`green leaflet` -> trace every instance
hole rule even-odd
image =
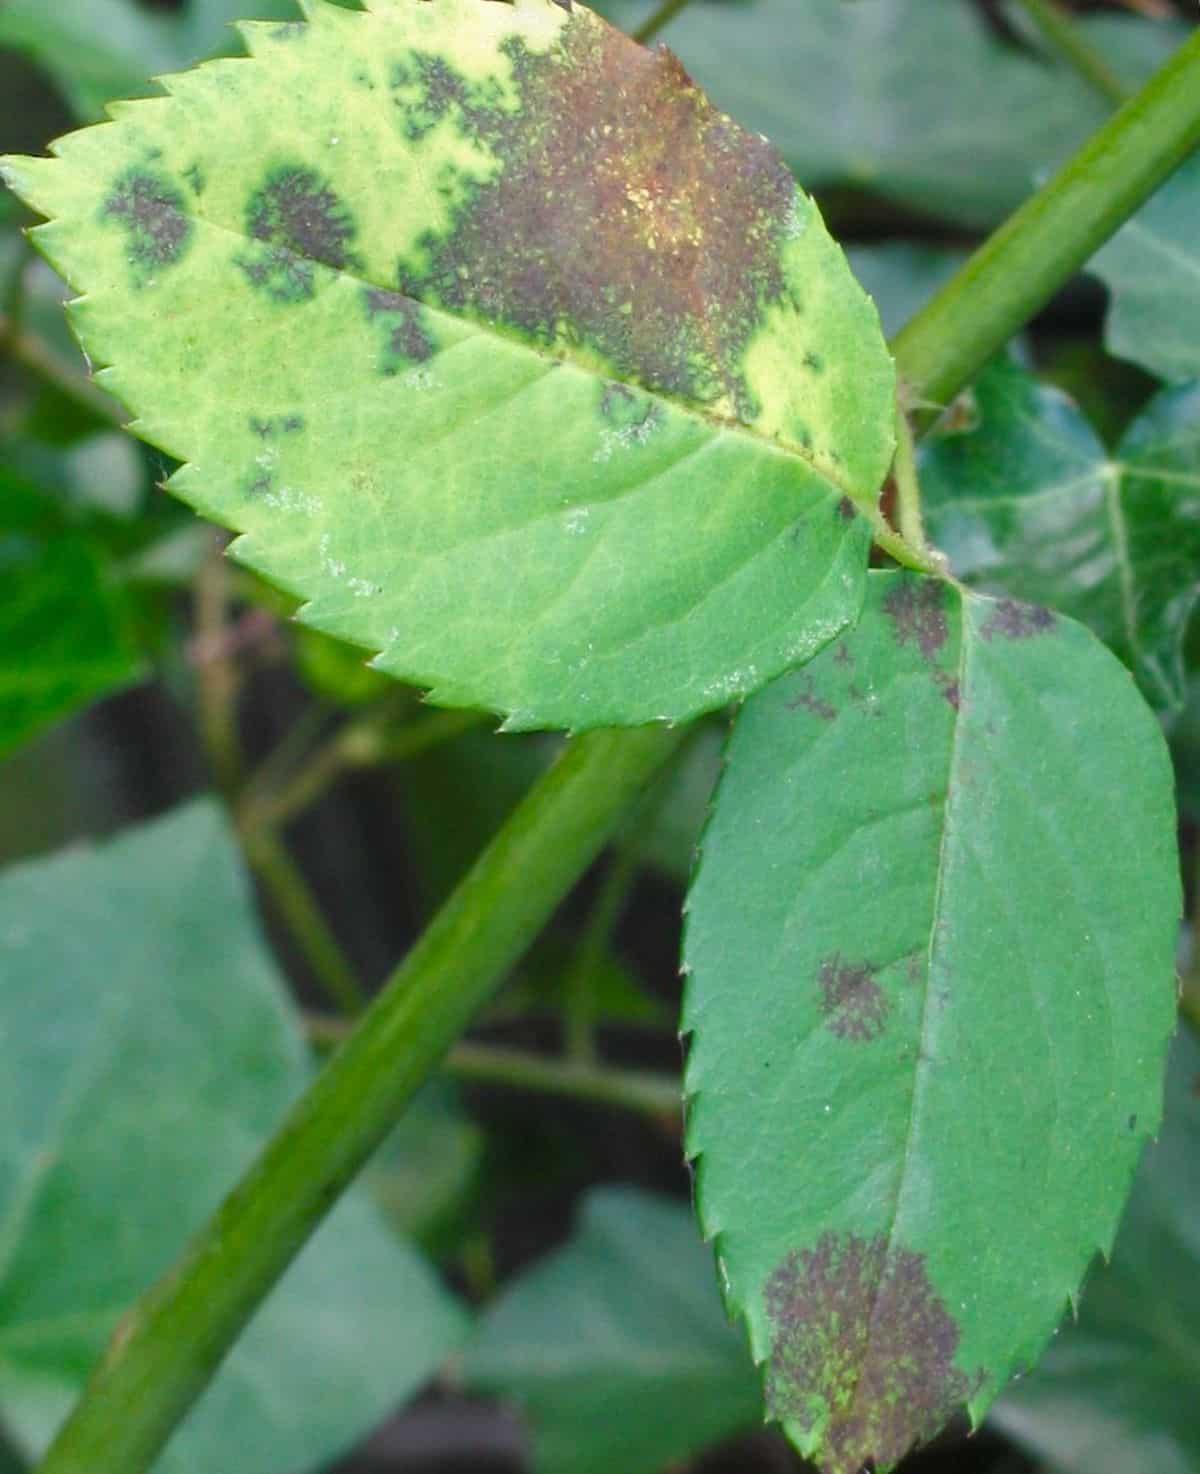
[[[129,1304],[174,1258],[248,1164],[309,1077],[309,1053],[255,921],[235,843],[216,805],[202,801],[90,850],[79,847],[5,870],[0,879],[0,1418],[28,1454],[44,1449]],[[388,1233],[361,1191],[348,1193],[258,1313],[156,1467],[156,1474],[295,1474],[330,1459],[429,1378],[464,1333],[464,1315],[417,1252]]]
[[[1094,257],[1088,268],[1102,279],[1111,292],[1112,302],[1106,325],[1106,341],[1111,353],[1136,362],[1168,382],[1200,376],[1200,158],[1198,154],[1185,163]]]
[[[1035,1373],[1012,1388],[993,1411],[999,1427],[1048,1459],[1064,1474],[1123,1474],[1143,1470],[1159,1474],[1193,1474],[1200,1465],[1200,1423],[1196,1410],[1197,1369],[1200,1365],[1200,1099],[1195,1088],[1200,1072],[1200,1047],[1192,1031],[1184,1027],[1175,1042],[1167,1081],[1166,1113],[1162,1132],[1143,1160],[1110,1264],[1098,1268],[1086,1288],[1077,1324],[1065,1326]]]
[[[0,465],[0,561],[5,593],[0,605],[0,755],[7,752],[75,710],[136,680],[142,662],[130,636],[128,611],[113,584],[101,550],[82,528],[73,528],[51,498]]]
[[[1159,1122],[1162,1058],[1175,1013],[1174,946],[1180,906],[1170,770],[1159,730],[1121,666],[1081,627],[1052,613],[904,574],[872,574],[864,618],[853,634],[748,702],[737,724],[690,900],[685,950],[688,1124],[702,1228],[714,1240],[729,1307],[745,1318],[755,1359],[766,1363],[768,1409],[805,1453],[816,1454],[829,1474],[855,1474],[869,1457],[886,1469],[965,1403],[978,1420],[1010,1373],[1035,1361],[1096,1249],[1109,1246],[1141,1145]]]
[[[651,1474],[760,1419],[761,1389],[738,1336],[727,1326],[713,1278],[711,1258],[702,1248],[688,1207],[634,1190],[606,1188],[588,1194],[577,1231],[563,1249],[516,1280],[487,1311],[463,1358],[463,1377],[469,1388],[510,1399],[524,1412],[532,1431],[535,1474]]]
[[[1111,457],[1074,403],[1057,390],[1040,384],[1011,360],[999,360],[987,369],[973,390],[974,422],[965,433],[951,431],[926,442],[920,458],[929,535],[948,554],[956,574],[977,587],[1060,609],[1090,626],[1133,670],[1147,699],[1159,710],[1177,709],[1185,698],[1184,638],[1200,587],[1200,386],[1184,385],[1161,392],[1131,424]]]
[[[35,240],[83,295],[71,316],[106,385],[136,411],[135,431],[188,463],[170,484],[204,514],[239,530],[238,558],[306,599],[305,621],[378,653],[378,668],[431,688],[433,701],[501,711],[512,729],[681,719],[746,693],[823,645],[859,611],[871,513],[891,452],[892,369],[874,313],[812,207],[769,146],[714,111],[667,52],[645,52],[583,8],[538,0],[379,0],[364,14],[313,1],[306,25],[245,27],[254,60],[220,61],[165,81],[169,97],[116,107],[115,123],[61,140],[56,161],[8,160],[12,187],[52,220]]]
[[[1030,194],[1038,173],[1065,159],[1105,120],[1108,108],[1088,84],[1054,58],[998,40],[975,5],[937,0],[748,0],[744,3],[690,5],[665,32],[665,38],[718,104],[772,138],[807,189],[850,186],[971,227],[995,224]],[[1146,80],[1188,33],[1188,27],[1106,16],[1080,21],[1088,35],[1122,77],[1134,85]]]

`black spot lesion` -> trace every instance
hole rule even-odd
[[[265,442],[280,435],[291,435],[299,433],[306,428],[306,421],[303,415],[298,413],[292,413],[286,415],[263,417],[251,415],[248,421],[250,431]]]
[[[110,189],[101,210],[102,220],[119,224],[127,234],[128,258],[134,285],[139,288],[151,284],[158,274],[181,260],[192,241],[194,225],[185,208],[186,201],[182,191],[165,173],[137,165],[121,174]]]
[[[502,105],[502,91],[497,78],[489,78],[477,83],[470,82],[441,56],[414,49],[391,63],[388,73],[388,85],[399,113],[401,132],[410,143],[418,144],[445,119],[453,116],[460,128],[471,137],[479,138],[489,115]]]
[[[273,167],[246,203],[245,226],[251,244],[234,258],[252,285],[280,304],[293,304],[309,300],[315,295],[317,263],[341,271],[359,269],[362,262],[352,248],[358,229],[354,216],[332,186],[319,172],[302,163],[288,163]]]
[[[930,1279],[925,1255],[891,1244],[886,1237],[828,1231],[811,1247],[791,1252],[765,1282],[765,1304],[773,1338],[765,1388],[769,1415],[811,1434],[824,1422],[823,1466],[834,1474],[855,1474],[866,1468],[892,1468],[916,1443],[933,1437],[983,1382],[982,1372],[970,1379],[954,1365],[960,1342],[959,1327]]]
[[[807,351],[802,358],[802,363],[804,367],[814,374],[819,375],[823,373],[825,368],[824,358],[819,354],[813,351]]]
[[[941,582],[933,578],[901,576],[900,580],[884,599],[884,610],[892,623],[896,645],[916,644],[925,662],[936,661],[948,637],[948,622],[946,617],[944,588]]]
[[[381,323],[385,332],[379,367],[380,374],[391,376],[430,359],[436,350],[428,324],[428,315],[419,302],[402,292],[368,287],[363,294],[364,307],[368,321]]]
[[[207,176],[200,162],[194,162],[183,172],[183,177],[195,195],[199,196],[203,194],[207,186]]]
[[[852,1042],[869,1042],[880,1037],[886,1028],[891,1010],[891,1001],[877,979],[880,968],[868,962],[852,963],[835,954],[821,963],[817,977],[820,1008],[830,1032],[839,1038]]]
[[[806,673],[801,677],[797,694],[786,703],[786,708],[791,711],[804,710],[824,722],[831,722],[837,719],[837,710],[830,702],[817,694],[814,679],[811,674]]]
[[[256,463],[243,480],[243,489],[249,498],[256,499],[265,497],[276,489],[275,471],[272,465]]]
[[[1030,639],[1053,631],[1057,622],[1055,614],[1049,609],[1006,599],[997,602],[992,613],[980,630],[982,638],[989,641],[998,638],[1014,641]]]

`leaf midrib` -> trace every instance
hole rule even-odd
[[[947,771],[946,794],[926,957],[926,971],[903,1154],[897,1176],[890,1221],[886,1231],[886,1249],[881,1273],[873,1291],[865,1353],[859,1366],[850,1404],[851,1413],[856,1409],[864,1372],[872,1357],[882,1289],[894,1259],[896,1233],[910,1170],[918,1116],[917,1104],[921,1079],[929,1068],[927,1052],[934,958],[939,930],[937,923],[942,904],[952,828],[951,815],[953,794],[962,791],[960,764],[961,734],[968,706],[968,661],[969,627],[966,615],[967,592],[952,584],[951,589],[959,597],[961,614],[959,655],[957,671],[959,705],[955,713]]]
[[[454,314],[397,289],[391,284],[276,246],[295,262],[302,262],[360,288],[383,291],[437,319],[466,326],[482,336],[498,340],[551,363],[566,363],[600,383],[622,383],[718,432],[746,438],[762,453],[775,454],[800,463],[830,488],[830,496],[849,498],[860,515],[862,493],[798,444],[758,431],[744,422],[706,413],[695,401],[644,385],[640,380],[602,372],[592,363],[566,348],[556,351],[534,345],[517,331],[502,324]],[[265,244],[255,236],[190,210],[181,210],[176,212],[194,225],[216,231],[246,245]],[[47,223],[66,220],[66,215],[51,216]],[[30,233],[35,242],[43,227],[38,226]],[[84,288],[79,301],[86,301],[91,294]],[[130,412],[137,416],[141,411],[126,402]],[[70,167],[66,160],[58,160],[65,167]]]

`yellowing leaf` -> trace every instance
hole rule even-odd
[[[874,310],[774,150],[715,110],[668,51],[647,52],[582,7],[553,0],[379,0],[364,14],[315,1],[305,23],[244,27],[253,60],[218,61],[164,81],[169,96],[115,107],[115,122],[62,139],[54,161],[8,160],[12,186],[52,220],[34,238],[83,295],[72,318],[106,385],[136,411],[135,431],[187,462],[171,485],[202,512],[242,532],[235,555],[309,601],[303,619],[377,653],[381,670],[431,687],[434,700],[501,711],[514,728],[683,718],[746,693],[821,646],[859,612],[872,505],[890,457],[893,374]]]

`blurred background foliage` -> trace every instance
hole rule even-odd
[[[0,1469],[26,1468],[72,1399],[125,1304],[167,1262],[246,1162],[360,1000],[374,989],[557,749],[554,737],[495,735],[483,715],[439,712],[364,666],[360,652],[293,625],[288,600],[223,560],[219,538],[158,489],[173,467],[121,432],[122,412],[91,380],[58,310],[65,288],[29,247],[16,201],[0,197],[0,862]],[[758,1389],[691,1222],[676,1102],[679,904],[720,757],[724,721],[706,720],[272,1298],[160,1465],[174,1474],[536,1469],[541,1474],[785,1471],[801,1463],[759,1420]],[[1200,640],[1192,618],[1200,569],[1200,160],[1184,168],[953,407],[922,453],[931,530],[966,580],[1062,607],[1091,624],[1130,666],[1168,731],[1179,774],[1181,850],[1191,905],[1200,809]],[[943,282],[970,249],[1171,50],[1195,19],[1193,4],[1133,0],[1073,7],[1104,85],[1069,67],[1013,0],[692,0],[663,34],[722,106],[775,140],[821,205],[892,332]],[[1112,1265],[1099,1268],[1045,1361],[1005,1398],[982,1434],[953,1430],[904,1469],[1079,1474],[1183,1474],[1200,1466],[1200,1049],[1186,1031],[1175,1045],[1164,1134],[1147,1156]],[[293,17],[291,0],[4,0],[0,5],[0,151],[31,151],[166,72],[238,45],[230,19]],[[607,0],[598,8],[632,30],[652,14],[650,0]],[[1189,929],[1181,945],[1186,1011],[1200,1019]]]

